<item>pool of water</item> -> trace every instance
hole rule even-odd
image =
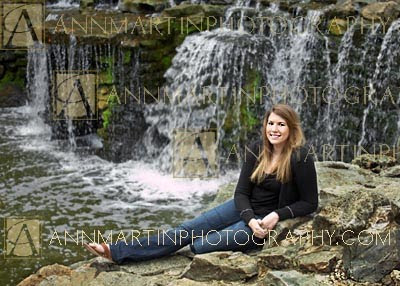
[[[220,186],[234,179],[238,172],[227,173],[224,177],[209,180],[172,178],[172,174],[163,174],[158,171],[156,166],[137,161],[129,161],[118,164],[106,161],[92,154],[90,147],[71,147],[69,140],[50,140],[51,136],[50,129],[37,118],[31,116],[30,107],[0,109],[0,215],[3,225],[6,220],[13,217],[19,218],[23,217],[38,219],[41,223],[41,258],[19,258],[4,256],[5,251],[2,246],[3,254],[0,259],[0,285],[15,285],[44,265],[56,263],[67,265],[91,257],[83,248],[68,237],[65,244],[64,235],[65,231],[73,235],[78,231],[81,235],[83,231],[89,235],[98,230],[105,237],[112,232],[115,239],[121,230],[126,234],[132,230],[155,229],[166,229],[199,214],[204,206],[211,200]],[[56,231],[63,245],[56,240],[52,240]],[[1,241],[5,236],[5,228],[1,226]]]

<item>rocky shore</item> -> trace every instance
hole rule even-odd
[[[277,223],[274,235],[276,242],[265,244],[262,250],[244,253],[228,251],[194,255],[187,246],[169,257],[124,265],[111,264],[101,258],[96,258],[67,266],[56,264],[43,267],[20,283],[19,286],[36,285],[182,285],[311,285],[400,285],[400,165],[386,164],[391,158],[374,157],[363,155],[351,164],[340,162],[316,162],[320,202],[319,207],[314,214]],[[235,185],[235,181],[221,188],[212,204],[206,207],[210,208],[232,197]]]

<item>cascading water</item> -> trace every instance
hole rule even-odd
[[[362,122],[362,135],[359,144],[370,144],[373,142],[382,142],[382,140],[387,134],[392,135],[385,140],[392,140],[385,143],[389,145],[396,145],[400,144],[399,138],[400,132],[399,126],[400,118],[399,105],[400,107],[400,97],[393,93],[393,87],[397,87],[398,83],[400,79],[399,75],[396,71],[398,68],[400,57],[400,53],[396,48],[400,43],[399,39],[400,29],[400,20],[395,20],[390,26],[383,39],[377,59],[374,72],[369,81],[370,92],[367,106],[364,110]],[[390,103],[378,100],[384,96],[377,96],[377,94],[390,96]],[[392,92],[387,89],[392,87]],[[377,110],[378,105],[381,109]]]
[[[80,0],[51,0],[46,2],[46,8],[51,9],[74,9],[79,8],[80,4]],[[94,8],[97,10],[110,9],[117,9],[118,5],[118,0],[97,0],[94,2],[95,6]]]
[[[240,108],[242,101],[240,90],[243,86],[247,71],[252,70],[258,70],[269,65],[272,60],[271,44],[268,39],[238,31],[233,31],[223,28],[212,31],[203,32],[199,34],[186,37],[184,43],[178,48],[178,52],[172,62],[172,66],[164,75],[167,82],[166,91],[172,95],[172,102],[168,104],[149,105],[146,111],[146,120],[151,126],[147,132],[147,136],[153,137],[154,132],[161,134],[171,142],[174,130],[181,129],[204,129],[215,128],[217,132],[217,145],[227,137],[223,127],[229,112],[233,122],[232,133],[229,134],[231,143],[239,140],[239,132],[243,129],[240,123]],[[165,170],[169,170],[172,153],[171,145],[167,144],[163,147],[158,164]],[[167,118],[163,118],[162,114],[169,114]]]
[[[161,134],[171,142],[173,131],[177,128],[217,128],[218,145],[226,138],[224,125],[229,107],[229,103],[222,105],[199,105],[196,100],[203,99],[202,88],[210,86],[213,94],[220,98],[224,90],[226,98],[233,97],[234,91],[243,86],[246,75],[245,63],[262,74],[262,81],[268,90],[262,108],[266,109],[274,102],[284,101],[290,104],[299,112],[309,145],[313,146],[318,154],[323,153],[323,144],[328,144],[335,152],[336,159],[351,160],[355,154],[351,150],[362,148],[374,153],[373,144],[398,144],[399,124],[398,105],[399,99],[394,96],[394,103],[389,107],[387,102],[379,107],[370,102],[363,104],[361,92],[368,83],[373,86],[386,85],[395,87],[396,77],[387,75],[398,66],[397,53],[390,52],[397,46],[398,21],[393,23],[387,33],[378,33],[378,26],[373,27],[365,34],[360,34],[359,21],[353,22],[341,38],[338,46],[329,36],[311,28],[324,16],[324,11],[308,11],[305,17],[291,22],[292,27],[285,35],[273,33],[273,29],[280,28],[271,23],[268,29],[260,29],[257,36],[248,32],[248,24],[243,19],[245,15],[259,15],[271,13],[278,13],[276,5],[265,10],[256,12],[248,5],[239,1],[226,12],[225,28],[203,32],[188,37],[178,49],[171,68],[164,74],[167,82],[166,88],[175,98],[170,107],[151,106],[147,111],[147,121],[150,125],[146,136],[154,137],[153,133]],[[159,149],[161,166],[167,170],[172,148],[168,144]],[[234,113],[236,133],[242,128],[238,115],[240,110],[237,106]],[[235,14],[239,14],[237,30],[232,30],[232,25],[227,24]],[[378,57],[375,50],[380,37],[384,38]],[[338,145],[349,145],[343,156],[338,151]],[[376,65],[376,69],[371,72],[366,63]],[[278,12],[290,21],[291,14]],[[388,110],[393,110],[389,117],[384,117],[383,113]],[[355,104],[348,101],[357,97],[359,102]],[[167,118],[160,119],[160,114],[170,114]],[[380,88],[379,93],[381,99],[385,89]],[[178,95],[183,96],[183,101],[177,102]],[[303,90],[307,90],[306,97]],[[388,140],[383,142],[382,137]]]

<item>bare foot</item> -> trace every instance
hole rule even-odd
[[[87,244],[85,242],[84,246],[87,250],[93,254],[103,257],[107,259],[112,262],[114,262],[112,259],[112,257],[109,245],[104,243],[99,244],[95,243],[91,243]],[[104,249],[103,247],[104,245]]]
[[[104,250],[102,246],[100,244],[94,243],[89,243],[89,246],[93,247],[93,249],[94,247],[96,251],[102,254],[104,254]],[[110,249],[108,244],[105,244],[108,249],[109,251]]]

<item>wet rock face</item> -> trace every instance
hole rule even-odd
[[[25,86],[26,82],[25,81],[27,64],[26,57],[26,53],[19,51],[6,51],[2,50],[0,53],[0,108],[15,107],[23,106],[27,104],[29,100],[26,94]]]
[[[375,234],[365,235],[361,237],[355,238],[348,241],[349,245],[344,247],[343,256],[344,267],[351,278],[357,281],[368,282],[378,282],[387,275],[390,274],[393,269],[400,267],[400,229],[399,228],[393,230],[376,232]]]
[[[131,107],[124,110],[117,108],[113,109],[114,114],[111,120],[111,124],[105,131],[103,144],[103,148],[96,153],[101,157],[114,162],[123,162],[130,159],[134,159],[138,160],[144,158],[146,153],[146,148],[141,141],[143,135],[147,128],[143,113],[143,107],[139,105],[135,106],[131,105]]]
[[[315,217],[313,223],[313,228],[320,231],[329,231],[329,233],[333,234],[333,242],[336,242],[345,231],[349,231],[357,233],[367,227],[368,221],[374,211],[375,205],[374,206],[375,198],[368,193],[364,194],[360,192],[352,192],[336,200],[322,208],[320,212]]]
[[[28,99],[24,91],[18,86],[12,83],[8,83],[3,85],[0,89],[0,108],[15,107],[17,107],[25,105],[28,101]]]
[[[143,13],[145,12],[150,13],[155,12],[159,12],[165,9],[168,5],[168,1],[164,0],[123,0],[119,2],[118,7],[121,11],[126,12]]]

